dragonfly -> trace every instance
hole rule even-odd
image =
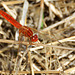
[[[19,29],[19,33],[23,33],[24,36],[29,38],[31,42],[36,42],[38,40],[38,36],[35,34],[34,36],[33,33],[30,27],[24,26],[23,26],[12,17],[8,14],[2,10],[0,10],[0,15],[1,15],[9,22],[14,26]]]

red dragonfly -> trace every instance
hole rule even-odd
[[[26,27],[28,26],[23,26],[19,23],[13,18],[12,17],[2,10],[0,10],[0,14],[8,21],[14,26],[19,29],[19,33],[23,33],[25,37],[27,37],[31,40],[29,41],[36,42],[38,40],[38,36],[35,34],[33,37],[33,33],[31,29],[32,28]]]

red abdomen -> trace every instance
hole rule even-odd
[[[5,12],[2,10],[0,10],[0,14],[9,22],[14,26],[17,28],[21,28],[19,27],[23,26],[19,23],[13,18]]]

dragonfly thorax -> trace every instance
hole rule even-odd
[[[23,33],[25,35],[23,36],[29,37],[33,36],[33,33],[30,28],[26,26],[21,26],[23,27],[19,28],[19,33]]]

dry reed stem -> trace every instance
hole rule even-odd
[[[43,73],[55,73],[53,74],[58,73],[62,72],[61,71],[53,70],[48,70],[50,71],[43,70],[45,71],[35,71],[33,72],[37,74],[38,73],[42,74]],[[28,71],[18,71],[18,74],[30,74],[32,72]],[[0,71],[1,74],[10,74],[10,72],[8,71]],[[12,74],[16,73],[14,72],[16,71],[12,71]]]
[[[14,14],[8,7],[5,3],[6,2],[3,2],[1,3],[3,7],[7,10],[14,19],[16,19],[17,15]]]
[[[29,50],[28,54],[30,62],[31,71],[32,75],[34,75],[33,63],[32,62],[31,52]]]
[[[0,19],[0,26],[2,24],[3,20]]]
[[[72,6],[70,7],[75,6],[75,3],[68,3],[67,4],[63,4],[59,7],[61,8],[62,7]]]
[[[47,45],[56,45],[56,44],[59,44],[59,42],[61,43],[63,43],[63,42],[67,42],[68,40],[75,39],[75,36],[73,36],[60,40],[51,43],[48,43]],[[58,42],[58,41],[60,41]]]
[[[45,1],[45,3],[50,9],[53,13],[61,18],[63,17],[63,16],[59,10],[51,3],[50,3],[46,0]]]
[[[16,4],[20,4],[24,2],[25,1],[10,1],[6,2],[3,2],[7,5],[10,5],[13,4],[11,5]]]
[[[15,45],[8,45],[7,47],[0,49],[0,53],[4,52],[8,50],[14,46]]]
[[[49,30],[53,28],[62,24],[71,20],[75,18],[75,13],[72,14],[72,15],[56,23],[51,25],[46,28],[45,28],[39,32],[44,32]]]
[[[64,67],[68,66],[71,62],[75,60],[75,56],[73,57],[68,61],[66,61],[65,64],[64,62],[62,66]],[[58,69],[59,70],[61,70],[62,69],[61,65]]]
[[[44,4],[44,0],[41,0],[40,8],[41,8],[39,21],[38,30],[40,30],[42,22],[43,14]]]
[[[24,1],[23,10],[22,17],[20,21],[20,23],[23,25],[21,26],[27,25],[25,24],[26,18],[26,17],[29,5],[27,0]]]
[[[57,46],[52,45],[42,44],[38,43],[40,44],[34,43],[31,45],[40,46],[40,48],[38,47],[29,49],[32,51],[43,48],[42,46],[45,46],[57,48],[68,50],[73,50],[74,52],[75,48],[71,48],[67,47],[69,48],[65,47]],[[17,41],[12,40],[8,40],[0,39],[0,42],[4,43],[8,43],[17,44],[21,44],[19,43],[26,45],[30,45],[29,42]],[[75,39],[75,36],[74,37]],[[65,42],[65,41],[64,40],[64,42]]]
[[[38,71],[40,71],[40,70],[33,62],[33,68]]]
[[[74,73],[75,69],[75,67],[72,67],[72,68],[65,70],[64,73]]]

